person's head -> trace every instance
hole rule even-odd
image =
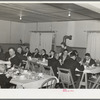
[[[67,56],[68,54],[68,50],[66,48],[63,52],[63,56]]]
[[[25,52],[29,52],[30,51],[29,47],[26,47],[25,50]]]
[[[41,52],[42,54],[46,54],[46,50],[44,49],[42,49]]]
[[[63,48],[67,45],[63,42],[61,44],[62,49]]]
[[[0,73],[5,73],[6,69],[6,66],[2,64],[1,66],[0,64]]]
[[[54,57],[55,55],[55,51],[53,50],[50,51],[50,56]]]
[[[76,56],[78,56],[78,54],[77,50],[74,50],[72,51],[76,53]]]
[[[17,51],[20,55],[21,53],[22,55],[23,49],[22,47],[18,47],[17,50]]]
[[[70,54],[70,57],[75,60],[77,56],[75,52],[73,50]]]
[[[85,56],[86,61],[87,60],[91,59],[91,57],[90,53],[86,53]]]
[[[35,53],[39,53],[39,49],[37,48],[35,48]]]
[[[3,50],[2,47],[0,45],[0,51],[2,54]]]
[[[9,54],[11,57],[15,55],[15,53],[16,53],[14,48],[12,47],[7,50],[9,50]]]

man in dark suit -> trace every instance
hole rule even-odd
[[[9,52],[10,56],[9,60],[11,63],[11,67],[15,67],[13,66],[18,67],[19,67],[19,66],[21,63],[21,61],[18,57],[15,52],[15,50],[12,46],[10,49],[9,47]]]
[[[85,70],[84,69],[84,66],[79,64],[80,63],[75,60],[76,58],[76,53],[72,51],[70,54],[70,58],[68,60],[67,58],[65,62],[62,66],[62,68],[69,69],[70,69],[72,76],[74,81],[77,81],[78,80],[76,75],[75,74],[75,70],[76,68],[81,71]]]
[[[28,56],[26,57],[31,56],[33,55],[31,53],[29,47],[26,47],[25,50],[24,56]]]
[[[37,48],[35,48],[35,52],[32,53],[32,57],[37,58],[41,58],[40,54],[39,53],[39,49]]]
[[[13,77],[9,77],[11,76],[5,74],[6,67],[4,65],[0,65],[0,87],[3,88],[9,88],[11,86],[10,81],[12,78]]]
[[[55,76],[58,77],[57,71],[58,73],[57,67],[60,67],[59,59],[58,61],[55,57],[55,51],[51,50],[50,52],[50,56],[48,60],[48,66],[51,66],[53,70]]]

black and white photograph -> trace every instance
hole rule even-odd
[[[0,87],[1,91],[8,90],[20,91],[21,90],[23,91],[28,89],[28,91],[34,90],[36,91],[43,90],[58,91],[62,90],[62,94],[64,95],[68,93],[73,94],[77,91],[79,92],[79,90],[88,92],[88,90],[94,91],[95,90],[99,91],[100,87],[100,2],[61,2],[20,2],[0,2]]]

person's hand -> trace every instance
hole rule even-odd
[[[12,76],[10,74],[6,74],[7,79],[8,78]]]
[[[79,62],[81,66],[82,64],[83,66],[83,62],[82,61]]]

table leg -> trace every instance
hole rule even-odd
[[[80,89],[82,87],[80,86],[85,86],[86,89],[87,87],[87,73],[83,73],[79,86]],[[85,77],[85,82],[84,80]]]
[[[85,86],[87,90],[87,73],[85,73]]]

